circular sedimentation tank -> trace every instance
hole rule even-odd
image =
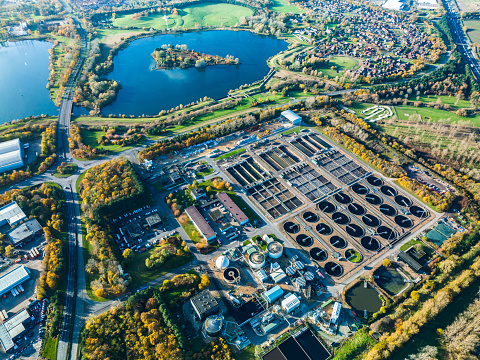
[[[331,276],[336,277],[341,276],[343,273],[343,268],[341,265],[334,262],[327,262],[324,267],[325,272]]]
[[[319,224],[315,227],[317,228],[315,228],[318,233],[322,235],[330,235],[333,231],[333,230],[329,225],[322,223]]]
[[[376,176],[372,175],[368,177],[367,178],[367,182],[371,185],[375,186],[376,187],[381,187],[379,186],[383,185],[383,180]]]
[[[397,214],[397,210],[392,206],[387,204],[383,204],[381,205],[380,205],[379,209],[383,214],[392,217],[390,216],[394,216]]]
[[[376,239],[370,236],[366,236],[361,239],[361,243],[362,245],[366,250],[374,252],[375,251],[379,250],[381,246],[380,242]]]
[[[364,195],[368,193],[369,191],[367,187],[365,185],[361,184],[355,184],[352,186],[352,190],[356,193],[360,195]]]
[[[345,248],[347,245],[347,241],[344,239],[336,235],[335,235],[331,237],[329,241],[332,246],[336,248],[341,249]]]
[[[340,192],[336,194],[335,193],[334,198],[338,203],[343,204],[349,204],[352,200],[350,196],[342,192]]]
[[[296,223],[291,221],[287,221],[283,226],[285,231],[290,234],[295,234],[299,232],[300,231],[300,227],[299,224]]]
[[[345,259],[346,259],[350,262],[355,263],[359,263],[361,262],[363,258],[361,254],[355,250],[350,248],[345,251]]]
[[[328,258],[328,254],[326,250],[316,247],[311,249],[310,250],[310,254],[311,258],[317,261],[324,261]]]
[[[319,216],[311,211],[306,211],[302,216],[305,221],[310,223],[314,223],[319,221]]]
[[[283,252],[283,245],[277,241],[272,241],[267,245],[267,249],[269,257],[275,259],[280,258]]]
[[[404,228],[411,228],[413,225],[413,221],[407,217],[403,215],[397,215],[395,218],[395,223],[401,227]]]
[[[349,223],[350,222],[350,218],[346,215],[344,213],[338,212],[336,212],[332,214],[332,219],[336,224],[341,225],[345,225]]]
[[[348,224],[345,229],[348,234],[353,237],[359,238],[363,236],[364,234],[364,230],[359,225],[355,224]]]
[[[396,195],[394,199],[396,203],[402,206],[407,207],[411,206],[412,202],[410,199],[402,195]]]
[[[428,211],[418,206],[414,205],[415,206],[411,206],[410,209],[409,209],[412,214],[418,218],[423,219],[423,218],[427,218],[429,214]]]
[[[262,268],[265,264],[265,255],[262,253],[258,251],[254,251],[256,252],[252,252],[249,256],[249,263],[252,268],[258,269]]]
[[[313,241],[312,237],[305,234],[301,234],[297,236],[295,240],[300,246],[304,247],[308,247],[313,245]]]
[[[386,185],[385,185],[381,187],[380,190],[382,193],[388,196],[393,197],[398,194],[397,190],[390,186]]]
[[[358,216],[362,215],[366,213],[366,209],[361,205],[357,203],[352,203],[348,205],[348,208],[349,212],[353,214]]]
[[[206,335],[210,337],[218,337],[221,335],[224,324],[224,319],[222,315],[210,315],[205,321],[203,327],[203,329]]]
[[[390,241],[394,240],[396,238],[396,234],[394,230],[389,227],[383,225],[377,228],[377,234],[383,238],[384,239]]]
[[[320,201],[322,202],[318,203],[317,208],[321,211],[325,213],[333,213],[336,209],[335,205],[332,203],[328,201]]]
[[[362,217],[362,219],[363,223],[368,226],[371,227],[377,227],[379,226],[381,222],[378,217],[375,216],[371,214],[367,214]]]
[[[240,278],[240,270],[235,267],[228,267],[223,271],[224,280],[229,283],[239,282]]]
[[[382,199],[378,196],[374,194],[368,194],[365,196],[365,200],[369,203],[373,205],[380,205],[382,203]]]

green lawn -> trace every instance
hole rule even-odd
[[[365,328],[360,330],[352,337],[346,340],[340,347],[335,350],[334,357],[330,360],[359,360],[363,358],[364,352],[375,344],[375,340],[370,336]]]
[[[305,129],[309,129],[311,127],[307,126],[296,126],[286,131],[282,132],[283,135],[287,135],[293,132],[297,133],[298,134],[301,130]]]
[[[192,242],[197,243],[201,242],[203,239],[203,237],[198,230],[189,219],[188,222],[186,224],[182,225],[183,230],[184,229],[188,236],[192,241]]]
[[[111,153],[116,153],[124,151],[132,148],[133,146],[130,145],[124,146],[112,144],[100,145],[98,143],[98,139],[102,136],[106,135],[106,132],[101,130],[93,130],[89,129],[87,130],[82,130],[81,133],[84,145],[90,146],[93,148],[104,149]],[[144,136],[140,141],[133,145],[138,146],[146,141]]]
[[[178,15],[169,14],[168,25],[169,29],[177,26],[181,26],[187,29],[195,28],[196,22],[202,26],[232,26],[239,23],[241,17],[247,17],[253,15],[253,11],[251,9],[237,5],[229,4],[211,4],[205,3],[187,7],[178,10]],[[141,18],[137,20],[132,19],[133,14],[117,16],[112,22],[115,27],[120,27],[153,28],[161,30],[166,29],[167,25],[163,17],[164,13],[156,13]]]
[[[417,244],[424,244],[421,241],[413,239],[412,239],[400,247],[401,252],[402,251],[405,251],[412,246],[416,245]]]
[[[323,75],[327,75],[330,79],[340,75],[343,71],[357,68],[359,65],[358,61],[355,58],[347,56],[333,56],[329,58],[329,63],[328,68],[320,69]],[[331,69],[331,66],[335,66],[335,69]]]
[[[273,5],[270,9],[277,12],[286,13],[290,13],[299,14],[304,12],[303,10],[295,6],[289,4],[287,1],[283,0],[273,0]]]
[[[418,100],[416,96],[413,95],[409,97],[409,100],[414,101],[419,101],[425,103],[434,103],[439,99],[441,100],[443,104],[447,104],[449,105],[454,109],[466,108],[470,108],[472,106],[471,105],[470,101],[466,100],[457,99],[455,96],[445,96],[427,95],[423,95],[418,97]]]
[[[145,265],[145,261],[150,255],[155,248],[151,248],[151,249],[142,253],[134,253],[133,258],[124,263],[124,271],[129,274],[132,279],[131,288],[137,288],[157,278],[166,274],[172,270],[188,263],[193,259],[193,255],[189,251],[188,256],[172,256],[161,268],[155,269],[148,269]]]
[[[463,24],[466,28],[466,33],[467,35],[473,43],[480,43],[480,21],[477,19],[465,19],[464,21],[463,19]]]
[[[238,360],[252,360],[256,358],[255,355],[255,345],[251,344],[250,344],[239,353],[235,355],[235,359]]]
[[[57,355],[58,337],[54,338],[50,337],[48,337],[46,341],[45,348],[44,347],[43,357],[50,360],[55,360],[57,359]]]
[[[58,167],[54,170],[53,175],[58,178],[65,178],[70,176],[74,174],[78,170],[78,166],[77,165],[72,163],[68,163],[63,171],[63,173],[58,172]]]
[[[236,155],[240,153],[242,153],[246,151],[244,148],[240,148],[240,149],[235,150],[228,153],[222,155],[216,158],[216,160],[220,160]]]
[[[213,168],[208,168],[207,170],[196,173],[196,175],[199,179],[200,178],[204,177],[213,173]]]

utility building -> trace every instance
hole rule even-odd
[[[37,235],[42,233],[43,229],[39,222],[34,218],[33,218],[20,225],[13,229],[7,232],[7,236],[10,241],[14,247],[16,247],[27,242]]]
[[[0,172],[4,172],[22,167],[24,165],[23,158],[23,150],[22,145],[19,139],[12,140],[0,143]]]
[[[219,305],[217,301],[211,294],[209,290],[205,290],[190,299],[191,304],[196,314],[200,320],[205,320],[208,316],[219,313],[220,309]]]
[[[286,110],[281,113],[281,116],[288,121],[293,125],[300,125],[302,121],[302,118],[297,114],[290,110]]]
[[[26,215],[18,205],[16,202],[12,202],[0,208],[0,227],[7,224],[11,227],[26,219]]]
[[[220,201],[241,226],[242,225],[246,224],[249,220],[247,216],[244,213],[230,197],[228,194],[222,192],[217,194],[217,197]]]
[[[195,206],[191,206],[185,210],[186,213],[189,218],[202,235],[207,241],[209,243],[213,242],[216,237],[216,233],[214,231],[211,227],[203,217],[199,211]]]

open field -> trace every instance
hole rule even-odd
[[[218,160],[222,160],[227,158],[238,154],[247,151],[243,148],[241,148],[236,150],[235,150],[220,156],[217,158],[215,159]]]
[[[440,99],[442,103],[443,104],[451,105],[452,109],[469,108],[471,107],[471,103],[467,100],[462,100],[457,98],[453,96],[443,96],[427,95],[423,95],[418,97],[414,96],[409,97],[409,100],[414,101],[419,101],[425,103],[434,103]]]
[[[460,11],[469,12],[479,11],[480,9],[480,0],[457,0],[458,8],[459,6]]]
[[[464,123],[469,122],[471,126],[480,126],[480,114],[470,117],[461,117],[452,112],[431,108],[408,106],[400,105],[402,106],[391,106],[392,109],[395,115],[398,120],[410,120],[410,116],[415,115],[419,115],[421,119],[419,120],[426,122],[430,121],[433,122],[456,123],[460,122]],[[363,118],[362,111],[376,105],[375,104],[361,103],[354,102],[349,108],[355,112],[358,116]],[[451,99],[445,99],[445,104],[454,100]],[[411,119],[417,121],[418,116]]]
[[[104,44],[109,47],[112,47],[122,41],[126,38],[140,34],[145,33],[144,31],[132,30],[127,30],[121,29],[123,30],[105,29],[96,29],[100,42]]]
[[[253,11],[245,7],[229,4],[201,4],[177,10],[179,15],[170,15],[168,21],[168,27],[172,28],[176,26],[181,26],[186,29],[195,27],[196,22],[202,26],[232,26],[238,23],[240,18],[253,15]],[[158,13],[143,17],[137,20],[132,19],[133,14],[119,16],[111,21],[115,27],[121,27],[152,28],[162,30],[167,28],[167,24],[164,19],[162,14]]]
[[[473,43],[480,43],[480,20],[476,19],[470,19],[462,21],[464,25],[467,29],[466,30],[467,37],[468,36]],[[480,5],[478,5],[477,12],[479,8],[480,10]],[[480,4],[479,0],[477,4]]]
[[[346,70],[353,69],[357,68],[359,65],[358,61],[352,57],[346,56],[332,56],[329,60],[329,67],[324,69],[319,69],[322,73],[330,78],[334,78],[342,72]],[[335,66],[335,69],[331,69],[331,66]]]
[[[124,151],[133,147],[129,145],[127,146],[122,146],[113,144],[99,145],[97,140],[102,136],[106,135],[106,132],[101,130],[82,130],[81,134],[84,144],[93,148],[102,148],[110,152],[115,153]],[[145,141],[145,138],[143,137],[144,140],[137,143],[132,146],[138,146]]]
[[[291,5],[285,0],[272,0],[273,4],[274,4],[270,9],[277,12],[286,13],[290,13],[299,14],[304,12],[303,10],[295,6]]]

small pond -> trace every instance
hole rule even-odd
[[[376,279],[376,283],[390,295],[394,296],[401,292],[405,288],[409,285],[404,281],[404,277],[395,269],[390,269],[382,268],[374,274],[379,277]]]
[[[378,311],[382,305],[382,301],[379,297],[379,294],[369,283],[365,289],[363,281],[355,285],[346,292],[345,297],[347,302],[355,311],[362,318],[365,310],[367,310],[369,316]]]

